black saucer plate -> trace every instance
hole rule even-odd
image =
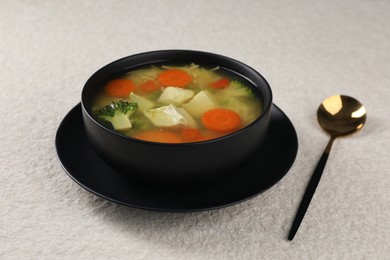
[[[237,173],[230,175],[214,184],[191,190],[174,190],[173,188],[157,189],[136,183],[126,176],[117,172],[104,163],[95,153],[86,137],[82,118],[81,105],[77,104],[65,117],[59,127],[56,137],[56,147],[59,160],[66,173],[77,183],[89,191],[101,197],[111,201],[133,207],[150,210],[185,212],[208,210],[224,207],[244,201],[258,195],[272,186],[282,179],[291,167],[296,157],[298,146],[297,136],[294,128],[288,117],[277,106],[273,105],[272,109],[270,129],[263,148],[258,151],[254,157],[239,169]]]

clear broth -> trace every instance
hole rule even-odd
[[[259,117],[263,109],[263,102],[256,88],[246,79],[229,70],[220,67],[207,64],[182,64],[163,63],[139,68],[125,72],[105,84],[98,92],[93,101],[92,110],[96,119],[110,129],[115,130],[113,124],[99,116],[99,110],[113,102],[124,101],[131,103],[138,103],[138,109],[130,116],[131,128],[116,131],[126,136],[156,142],[179,143],[205,141],[223,136],[236,131],[250,124]],[[233,111],[240,116],[240,125],[234,129],[224,130],[217,130],[206,127],[202,120],[204,113],[200,114],[201,111],[208,107],[196,102],[191,103],[196,95],[205,96],[213,104],[211,109],[224,109]],[[186,98],[170,101],[166,99],[162,100],[162,94],[167,91],[168,86],[159,81],[161,73],[170,70],[179,70],[188,74],[192,81],[183,87],[179,87],[180,91],[184,89],[192,92],[191,97],[184,95]],[[150,116],[151,112],[155,112],[157,108],[171,106],[178,111],[184,109],[192,119],[183,124],[163,125],[155,123],[156,119]],[[132,82],[135,88],[131,94],[121,97],[110,96],[104,88],[114,79],[126,79]],[[153,81],[159,87],[152,91],[141,90],[144,83]],[[134,94],[142,100],[147,100],[148,107],[142,104],[146,102],[134,102]],[[168,132],[170,136],[174,135],[178,138],[163,139],[164,134]],[[156,132],[155,137],[145,138],[143,132],[148,132],[149,136]],[[170,86],[171,92],[177,92],[176,86]],[[196,129],[196,131],[189,131],[183,129]],[[189,136],[183,136],[184,131]],[[224,86],[215,87],[219,84]]]

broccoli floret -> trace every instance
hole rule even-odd
[[[96,112],[97,117],[101,120],[110,122],[115,130],[124,131],[130,129],[132,126],[130,119],[131,115],[136,111],[138,107],[137,103],[130,103],[125,101],[119,100],[121,101],[114,101],[104,107]]]
[[[232,81],[231,81],[228,87],[224,90],[227,95],[233,97],[245,97],[254,96],[254,93],[251,88],[250,88],[246,86],[242,83],[238,81],[234,80]]]

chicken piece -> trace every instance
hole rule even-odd
[[[187,102],[193,98],[195,94],[192,90],[185,89],[176,87],[166,87],[159,98],[158,101],[159,102],[167,104],[180,105]]]
[[[178,108],[173,105],[168,105],[157,108],[146,110],[144,112],[145,116],[157,127],[177,127],[184,126],[189,127],[195,123],[191,116],[183,109]]]
[[[132,92],[131,91],[129,98],[130,102],[137,103],[140,111],[148,110],[154,107],[155,105],[155,103],[147,99],[137,95]]]
[[[198,118],[202,116],[204,112],[217,107],[216,102],[212,96],[208,91],[201,91],[195,95],[192,100],[185,104],[183,104],[183,108],[185,108],[193,117],[197,117]]]

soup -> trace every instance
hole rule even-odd
[[[257,91],[250,82],[230,71],[222,68],[196,64],[183,65],[161,64],[141,68],[124,73],[106,83],[95,97],[92,109],[95,119],[105,126],[122,134],[134,138],[153,142],[170,143],[183,143],[204,141],[220,137],[234,132],[248,125],[261,115],[262,107],[262,101]]]

